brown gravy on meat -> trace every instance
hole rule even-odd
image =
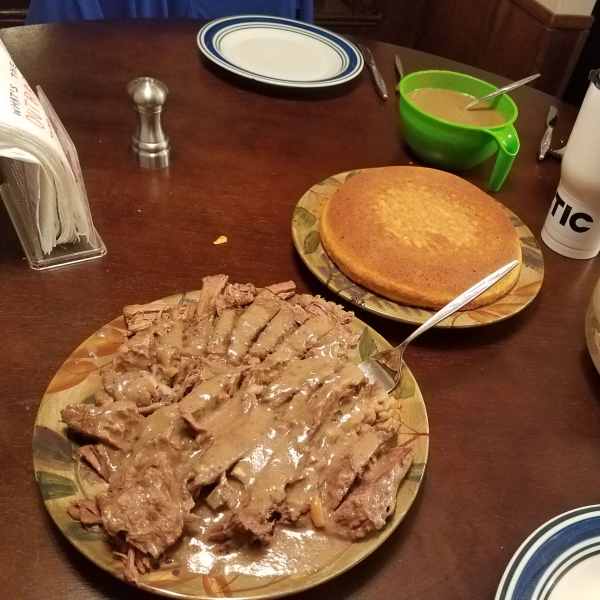
[[[93,441],[80,449],[83,457],[109,485],[94,498],[73,502],[68,513],[84,525],[101,525],[119,550],[126,580],[134,581],[149,568],[150,560],[168,555],[197,573],[242,572],[257,575],[305,574],[323,568],[355,540],[383,527],[395,507],[397,488],[412,462],[412,451],[398,446],[399,408],[397,400],[387,395],[380,385],[368,382],[354,360],[354,352],[359,336],[348,326],[353,314],[316,296],[293,295],[293,283],[279,284],[259,292],[252,286],[230,285],[224,275],[206,278],[199,299],[170,305],[160,302],[124,308],[129,336],[101,374],[104,390],[95,395],[96,404],[71,404],[61,411],[63,422]]]
[[[416,106],[422,110],[438,118],[458,124],[474,127],[492,127],[501,125],[507,120],[486,102],[480,104],[467,111],[465,107],[476,99],[475,97],[452,90],[437,88],[421,88],[408,93],[407,98]]]
[[[316,572],[330,564],[351,545],[351,541],[330,535],[306,523],[295,527],[277,526],[269,545],[264,547],[247,546],[235,551],[224,553],[216,543],[207,540],[208,530],[214,525],[215,517],[206,507],[202,506],[194,512],[198,518],[188,526],[189,533],[167,554],[178,566],[199,574],[235,575],[239,573],[259,577],[273,577],[285,574],[292,576],[305,575]]]

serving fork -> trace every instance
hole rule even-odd
[[[371,356],[360,363],[359,367],[371,382],[379,381],[388,393],[394,389],[401,380],[402,360],[404,351],[411,342],[422,334],[465,306],[499,281],[519,264],[519,260],[514,260],[483,279],[457,297],[436,313],[410,335],[398,346],[392,349],[383,351]]]

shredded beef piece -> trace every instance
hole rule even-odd
[[[75,520],[80,521],[82,525],[89,526],[102,525],[102,520],[100,510],[95,499],[81,499],[72,501],[67,509],[68,514]]]
[[[365,472],[360,481],[334,513],[335,530],[341,535],[350,539],[357,539],[363,537],[368,533],[383,527],[387,518],[393,513],[396,503],[397,490],[402,480],[408,471],[412,462],[413,452],[409,448],[395,447],[382,456]]]
[[[124,563],[124,569],[123,573],[126,580],[132,583],[136,583],[138,581],[139,573],[136,563],[135,556],[135,548],[130,548],[127,553]]]
[[[199,323],[205,320],[213,318],[217,310],[217,306],[220,301],[220,298],[229,278],[224,275],[216,275],[203,278],[203,284],[196,313],[196,321]]]
[[[140,369],[148,369],[156,360],[156,348],[155,337],[152,331],[138,331],[130,338],[123,343],[117,351],[115,357],[115,366],[126,368],[134,367]]]
[[[127,401],[119,401],[97,407],[92,405],[82,404],[70,404],[61,411],[61,419],[71,428],[87,436],[109,444],[118,449],[129,451],[131,444],[138,437],[142,424],[142,419],[135,404]]]
[[[96,471],[104,480],[108,482],[110,477],[117,469],[119,464],[124,457],[124,453],[120,451],[103,444],[96,444],[92,445],[84,445],[79,448],[79,453]]]
[[[354,318],[354,313],[346,311],[339,305],[325,300],[321,296],[301,295],[292,298],[291,302],[299,304],[303,308],[311,315],[316,316],[326,316],[331,319],[335,324],[346,325]]]
[[[209,540],[224,543],[228,543],[228,547],[231,548],[245,544],[255,544],[264,545],[268,544],[272,535],[277,520],[271,517],[277,512],[277,504],[272,504],[268,509],[261,511],[245,511],[234,514],[231,518],[213,528],[209,535]]]
[[[182,533],[185,513],[189,511],[194,503],[184,483],[165,459],[145,469],[131,480],[126,479],[120,482],[122,487],[104,492],[97,497],[98,504],[102,513],[102,522],[107,532],[115,537],[124,532],[126,541],[140,550],[156,558],[168,547],[175,543]]]
[[[115,400],[104,390],[99,390],[94,394],[94,398],[96,406],[102,406],[109,403],[113,402]]]
[[[336,508],[357,477],[359,477],[371,459],[386,441],[391,437],[392,433],[381,433],[371,430],[357,439],[355,443],[351,445],[344,455],[331,465],[328,476],[323,485],[324,495],[324,503],[330,508]]]
[[[164,313],[171,313],[173,307],[162,300],[143,305],[132,305],[126,306],[123,310],[125,319],[128,329],[131,334],[150,328],[157,320],[161,318]]]
[[[216,308],[219,315],[225,310],[229,308],[240,308],[249,304],[253,301],[257,294],[256,288],[251,284],[227,284],[222,294],[216,299]]]
[[[281,299],[286,300],[294,296],[295,294],[296,286],[294,282],[291,280],[286,282],[283,282],[266,287],[267,290],[280,297]]]

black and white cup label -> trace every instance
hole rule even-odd
[[[561,244],[582,250],[594,250],[600,248],[600,208],[593,208],[578,201],[559,186],[549,211],[544,227],[551,237]]]

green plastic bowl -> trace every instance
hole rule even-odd
[[[465,126],[440,119],[416,107],[407,97],[410,92],[423,88],[439,88],[457,91],[476,97],[481,97],[498,89],[487,82],[459,73],[447,71],[421,71],[410,74],[403,78],[399,85],[400,97],[400,111],[403,135],[408,144],[419,158],[432,166],[453,171],[470,169],[486,160],[498,151],[495,165],[488,185],[489,191],[497,191],[506,179],[520,146],[516,130],[513,124],[518,115],[517,106],[509,96],[504,94],[492,100],[491,104],[507,121],[500,126],[489,127]]]

